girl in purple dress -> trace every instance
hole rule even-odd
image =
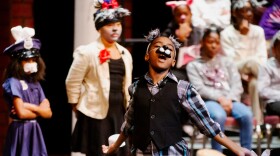
[[[5,80],[3,84],[4,97],[9,106],[10,116],[12,120],[8,129],[3,156],[48,156],[40,126],[36,119],[40,117],[45,118],[51,118],[52,114],[49,101],[46,98],[39,81],[44,79],[45,71],[45,66],[44,62],[40,56],[39,52],[41,45],[40,40],[30,37],[34,36],[35,32],[33,28],[17,26],[11,29],[12,34],[16,41],[16,42],[4,50],[4,54],[10,56],[11,60],[10,64],[7,67],[5,74]]]

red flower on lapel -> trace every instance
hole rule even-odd
[[[109,61],[110,57],[110,52],[105,49],[104,49],[100,51],[99,56],[100,60],[100,64],[102,64],[107,61]]]

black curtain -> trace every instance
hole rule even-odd
[[[71,122],[72,114],[70,105],[67,103],[67,99],[65,85],[65,80],[72,61],[74,25],[74,0],[34,0],[33,12],[34,16],[34,25],[36,32],[36,38],[38,38],[42,41],[41,55],[46,64],[46,79],[41,83],[46,95],[50,102],[53,113],[52,119],[43,119],[39,120],[44,136],[47,148],[50,155],[57,154],[70,154],[71,126]]]

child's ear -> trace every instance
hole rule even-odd
[[[149,55],[150,54],[146,53],[144,58],[146,62],[147,61],[148,63],[149,59]]]
[[[174,58],[172,62],[172,67],[174,67],[176,62],[176,60]]]

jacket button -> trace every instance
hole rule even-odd
[[[155,117],[155,115],[151,115],[151,119],[154,119]]]
[[[150,134],[153,135],[154,135],[154,131],[151,131]]]
[[[155,99],[153,98],[149,101],[154,102],[155,102]]]

